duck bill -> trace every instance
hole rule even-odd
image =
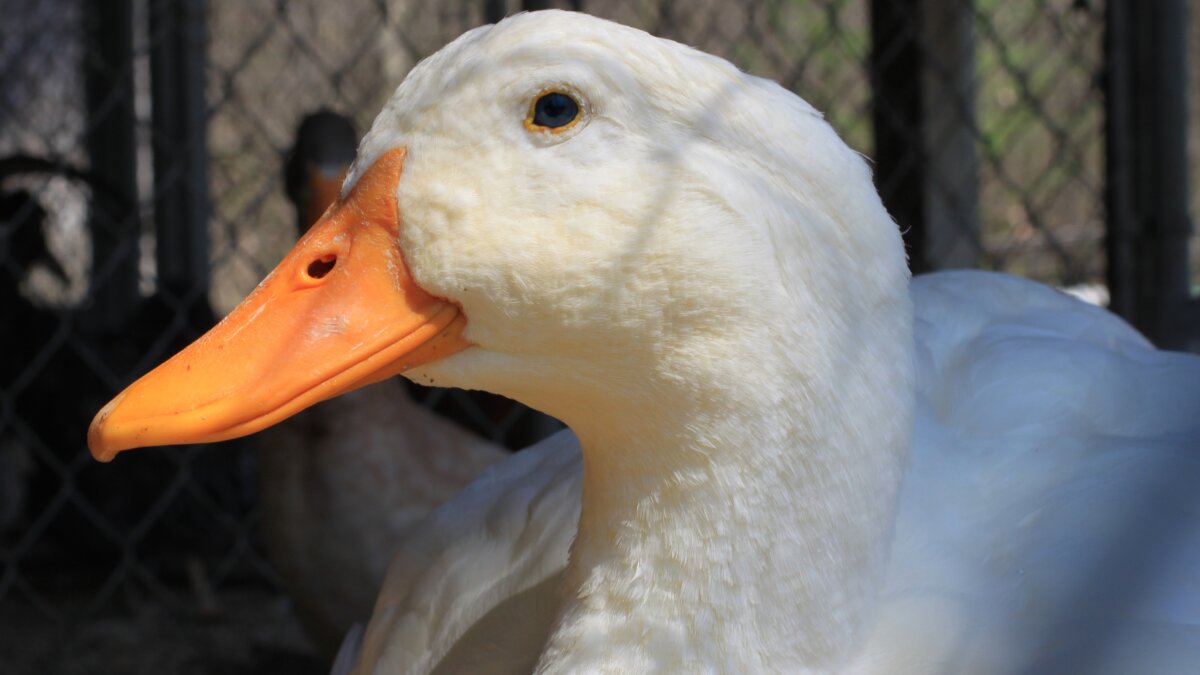
[[[122,450],[145,446],[210,442],[238,437],[264,429],[318,402],[455,353],[471,345],[461,335],[466,322],[457,306],[425,292],[411,279],[397,243],[400,216],[395,198],[406,151],[400,147],[381,156],[343,200],[337,201],[274,270],[232,313],[197,341],[128,387],[96,415],[87,437],[94,458],[107,462]]]

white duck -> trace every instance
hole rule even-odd
[[[339,204],[221,326],[132,386],[97,415],[88,440],[100,460],[132,446],[229,438],[269,425],[321,399],[401,371],[420,381],[490,389],[564,419],[581,440],[581,474],[554,443],[499,463],[407,536],[368,633],[359,672],[450,672],[485,663],[557,672],[737,672],[840,673],[1183,672],[1200,658],[1200,509],[1188,490],[1200,474],[1197,358],[1156,351],[1117,319],[1035,284],[982,273],[937,275],[915,283],[917,345],[901,239],[872,187],[867,166],[806,103],[772,83],[745,75],[724,61],[596,18],[554,12],[523,15],[470,32],[413,70],[365,137]],[[564,554],[573,475],[582,493],[577,535],[564,569]],[[516,654],[497,629],[521,631],[528,653]]]

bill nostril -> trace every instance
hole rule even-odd
[[[322,279],[336,266],[337,256],[332,254],[327,254],[310,263],[307,268],[306,273],[309,278],[315,280]]]

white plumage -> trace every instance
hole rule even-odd
[[[781,417],[741,420],[742,441],[774,456],[763,466],[786,477],[742,475],[767,484],[768,495],[720,476],[734,467],[709,464],[716,486],[687,475],[686,460],[648,495],[623,488],[629,474],[598,459],[599,488],[638,504],[577,544],[556,623],[548,612],[495,621],[495,595],[553,602],[573,529],[580,456],[570,464],[549,449],[565,436],[491,470],[462,500],[448,504],[405,540],[367,635],[361,672],[758,671],[823,673],[1175,672],[1200,658],[1200,510],[1188,487],[1200,477],[1200,366],[1194,357],[1157,351],[1114,316],[1042,286],[990,273],[928,275],[914,282],[917,394],[913,451],[896,511],[889,562],[876,568],[872,556],[886,554],[891,458],[903,462],[902,440],[886,429],[903,418],[905,339],[857,312],[903,316],[906,303],[888,299],[887,286],[904,282],[891,220],[872,210],[879,204],[861,164],[802,102],[722,61],[589,18],[552,14],[517,17],[491,29],[476,30],[416,71],[377,120],[359,161],[401,142],[414,149],[400,188],[413,274],[427,288],[461,301],[484,348],[429,367],[440,379],[493,387],[551,410],[607,445],[613,436],[591,427],[590,417],[625,423],[636,436],[646,425],[545,397],[536,371],[522,355],[485,353],[497,324],[551,311],[606,311],[581,285],[610,288],[614,265],[645,293],[699,290],[668,276],[697,273],[691,268],[655,268],[650,239],[671,237],[661,220],[622,254],[600,242],[569,256],[573,270],[542,263],[537,251],[559,256],[564,245],[544,232],[564,229],[562,214],[587,229],[569,233],[587,240],[657,219],[686,222],[693,264],[720,264],[743,255],[756,261],[721,272],[751,276],[762,294],[783,293],[780,303],[844,308],[870,296],[850,314],[805,312],[760,333],[751,325],[740,346],[751,361],[712,369],[726,347],[678,376],[694,378],[706,395],[682,404],[703,407],[728,378],[751,379],[756,405],[802,404]],[[543,149],[508,130],[445,115],[463,91],[482,98],[492,91],[474,78],[493,64],[503,81],[564,81],[596,98],[591,142],[578,138]],[[474,184],[469,167],[452,173],[466,183],[447,192],[447,164],[456,161],[457,123],[486,129],[476,162],[551,185],[537,193],[491,172],[492,185]],[[525,218],[511,225],[528,262],[496,263],[473,242],[477,220]],[[646,518],[680,483],[711,490],[683,519]],[[728,277],[708,281],[738,287],[732,294],[697,293],[732,325],[762,315],[723,303],[754,297]],[[646,315],[631,322],[649,343],[674,339]],[[546,652],[500,657],[510,638],[515,650],[551,635]],[[599,386],[634,391],[654,384],[623,376]],[[813,410],[850,417],[833,431],[812,419]],[[683,312],[703,331],[708,316],[700,303]],[[779,575],[755,597],[749,575]],[[772,627],[727,614],[731,609],[770,617]],[[729,239],[704,227],[755,226]],[[771,377],[827,379],[809,389]],[[805,461],[812,453],[829,452],[832,470]],[[694,576],[695,589],[668,568],[677,563]],[[845,445],[886,445],[881,456]],[[662,409],[647,404],[640,413],[653,420]],[[737,418],[740,400],[718,411]],[[430,81],[452,86],[430,97]],[[630,297],[614,292],[606,299],[618,306]],[[602,193],[618,205],[580,197]],[[842,570],[811,570],[811,565],[842,565]]]
[[[918,673],[1164,673],[1200,658],[1200,501],[1193,496],[1200,469],[1200,404],[1197,399],[1200,366],[1192,356],[1156,350],[1117,317],[1039,284],[988,272],[955,272],[926,275],[913,280],[919,377],[912,462],[901,496],[886,588],[881,594],[880,628],[855,672]],[[581,465],[577,443],[567,431],[494,467],[404,539],[373,617],[362,672],[429,673],[459,635],[493,609],[496,599],[461,588],[474,582],[515,595],[562,573],[577,519]],[[517,654],[462,668],[450,662],[444,672],[507,673],[531,638],[549,633],[551,617],[543,613],[492,625],[495,633],[470,636],[492,644],[486,655],[511,644]],[[551,601],[556,588],[538,588]],[[450,567],[448,560],[462,560],[468,567]],[[470,640],[456,654],[471,653]]]

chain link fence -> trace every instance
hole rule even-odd
[[[128,382],[202,332],[248,293],[296,239],[295,211],[282,186],[284,164],[302,116],[325,107],[346,114],[361,133],[411,66],[461,33],[518,7],[516,2],[386,0],[269,2],[124,0],[107,4],[62,0],[0,0],[0,188],[3,192],[0,270],[3,364],[0,368],[0,671],[21,673],[170,672],[322,672],[324,666],[303,637],[262,546],[255,440],[133,453],[111,469],[95,464],[86,453],[85,431],[92,414]],[[902,225],[927,231],[910,245],[926,266],[976,266],[1009,271],[1059,285],[1089,285],[1099,302],[1106,298],[1105,105],[1102,91],[1106,3],[1101,0],[1044,0],[937,3],[918,20],[908,13],[915,0],[766,0],[760,1],[588,0],[567,4],[728,58],[749,72],[780,81],[822,110],[853,147],[876,159],[880,189]],[[484,436],[517,448],[553,426],[514,407],[440,390],[418,390],[413,395]],[[1191,175],[1200,175],[1200,85],[1200,6],[1190,2]],[[914,77],[925,83],[917,94],[896,86]],[[1200,190],[1192,190],[1192,213],[1200,211]]]

